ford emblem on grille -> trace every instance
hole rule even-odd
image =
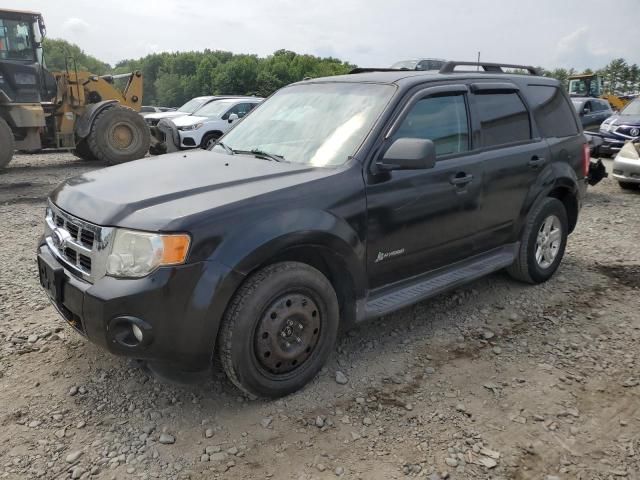
[[[71,238],[71,235],[65,230],[59,228],[55,228],[52,232],[52,240],[54,244],[59,250],[63,250],[66,246],[67,240]]]

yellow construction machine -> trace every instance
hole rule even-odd
[[[11,160],[14,150],[32,152],[47,148],[69,149],[85,160],[102,160],[112,165],[144,157],[149,148],[150,138],[149,129],[138,112],[142,104],[143,80],[141,72],[112,76],[99,76],[78,69],[74,59],[67,58],[64,71],[50,72],[44,65],[42,43],[46,31],[42,15],[36,12],[8,10],[0,10],[0,168],[5,167]],[[121,81],[122,89],[116,86]]]
[[[573,75],[568,77],[569,83],[569,95],[576,97],[589,97],[606,99],[614,110],[621,110],[631,100],[609,93],[605,93],[602,78],[595,74],[582,74],[578,75]]]

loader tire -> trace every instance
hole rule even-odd
[[[97,161],[98,159],[93,153],[90,148],[86,139],[82,139],[76,146],[72,153],[77,157],[83,160],[88,161]]]
[[[13,134],[9,126],[4,119],[0,118],[0,169],[4,168],[8,165],[12,158],[14,153],[14,139]]]
[[[150,144],[150,132],[142,116],[129,108],[121,106],[117,106],[105,110],[98,114],[93,123],[90,134],[87,139],[90,150],[98,159],[114,165],[142,158],[147,154]]]

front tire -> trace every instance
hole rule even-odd
[[[90,149],[86,139],[84,139],[77,143],[75,148],[72,153],[77,157],[83,160],[88,161],[94,161],[98,160],[97,158]]]
[[[634,190],[638,189],[638,184],[632,182],[628,182],[620,181],[618,182],[620,187],[621,188],[625,190]]]
[[[9,126],[4,119],[0,118],[0,169],[5,168],[10,162],[13,157],[15,147],[13,134]]]
[[[242,285],[231,301],[224,317],[218,341],[218,350],[223,368],[229,379],[240,389],[252,397],[263,397],[274,398],[287,395],[299,389],[315,377],[334,348],[339,322],[339,309],[336,294],[331,284],[321,272],[306,264],[295,262],[283,262],[268,266],[254,274]]]
[[[100,112],[94,121],[88,139],[89,150],[99,159],[113,165],[143,158],[149,150],[150,144],[150,131],[143,117],[130,108],[120,106],[116,106]]]
[[[560,264],[566,247],[568,232],[568,222],[566,210],[562,202],[555,198],[547,197],[531,211],[524,229],[518,253],[515,261],[507,270],[512,277],[521,281],[534,284],[543,283],[553,276]]]
[[[207,133],[203,138],[200,145],[202,149],[209,150],[217,141],[222,135],[219,133]]]

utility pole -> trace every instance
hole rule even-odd
[[[478,51],[477,58],[477,71],[479,71],[480,65],[480,61],[481,53],[482,52]]]

